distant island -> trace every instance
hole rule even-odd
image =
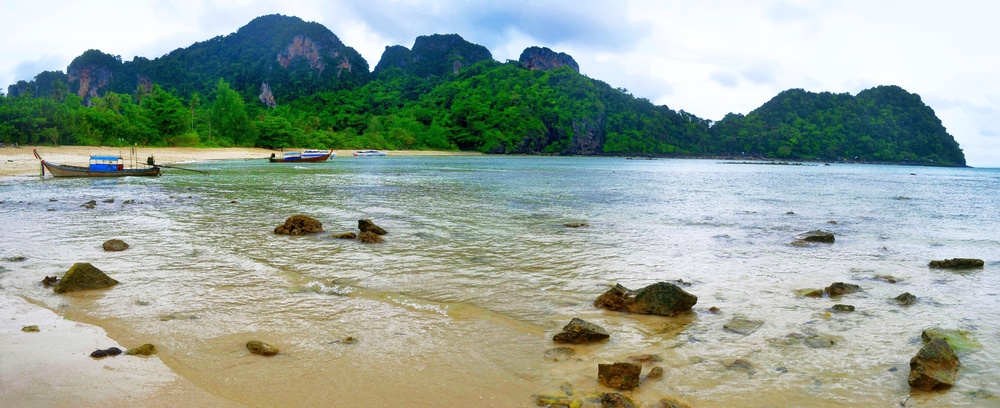
[[[9,86],[0,101],[0,142],[9,144],[264,147],[304,146],[335,149],[464,150],[495,154],[524,154],[758,158],[965,166],[965,157],[958,144],[920,97],[897,86],[878,86],[853,95],[786,90],[746,115],[730,113],[718,121],[703,119],[682,110],[676,111],[579,73],[579,66],[571,56],[541,47],[527,47],[518,60],[495,61],[487,48],[466,41],[458,34],[439,34],[417,37],[412,47],[388,46],[373,71],[361,55],[320,24],[289,16],[271,15],[256,18],[236,32],[180,48],[152,60],[138,56],[132,60],[90,49],[72,61],[66,71],[47,71]]]

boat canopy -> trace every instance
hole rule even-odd
[[[89,160],[98,161],[116,161],[121,160],[121,157],[117,156],[104,156],[92,155]]]

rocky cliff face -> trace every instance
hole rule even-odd
[[[376,76],[389,67],[400,68],[404,73],[423,77],[455,74],[463,68],[484,60],[493,59],[490,51],[481,45],[470,43],[457,34],[436,34],[429,36],[421,36],[416,39],[412,51],[400,45],[387,47],[375,69]]]
[[[579,72],[579,66],[575,60],[569,55],[564,53],[557,53],[546,47],[529,47],[524,50],[520,56],[519,61],[529,69],[534,70],[552,70],[563,66],[567,66],[573,69],[574,71]]]

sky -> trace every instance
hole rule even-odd
[[[0,92],[19,80],[30,80],[41,71],[65,71],[71,60],[92,48],[130,60],[137,56],[153,59],[181,47],[233,32],[260,15],[281,14],[323,24],[374,67],[387,45],[412,46],[417,35],[458,34],[468,41],[487,47],[497,61],[516,60],[528,46],[541,46],[573,56],[583,74],[655,103],[711,120],[721,120],[728,112],[747,114],[782,91],[796,87],[813,92],[851,93],[881,85],[897,85],[922,97],[961,146],[971,167],[1000,167],[1000,51],[995,44],[1000,37],[1000,2],[961,0],[813,0],[533,0],[367,0],[363,2],[344,0],[0,0]]]

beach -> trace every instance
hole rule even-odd
[[[71,165],[86,165],[90,155],[102,155],[121,156],[127,160],[130,156],[130,148],[83,146],[44,146],[40,147],[28,146],[21,146],[14,148],[9,147],[0,149],[0,177],[9,176],[33,176],[39,174],[39,161],[33,155],[32,150],[37,149],[42,158],[55,163]],[[203,161],[266,159],[272,154],[281,155],[282,151],[260,148],[199,148],[181,147],[159,148],[138,147],[136,151],[139,164],[144,164],[147,157],[153,156],[157,164],[170,165]],[[476,155],[480,153],[406,150],[387,150],[388,155],[401,156],[462,155]],[[354,150],[334,150],[337,157],[350,157]],[[293,151],[302,150],[288,148],[283,151]]]
[[[237,407],[242,405],[204,390],[173,371],[155,355],[150,357],[118,356],[96,360],[88,357],[93,351],[111,347],[128,348],[109,338],[106,331],[97,326],[69,320],[40,305],[34,304],[9,292],[0,290],[0,328],[0,397],[0,407],[69,407],[165,407],[188,406]],[[63,164],[86,165],[90,155],[114,155],[129,159],[129,148],[81,146],[23,146],[0,149],[0,178],[38,177],[40,164],[32,152],[35,148],[45,160]],[[157,164],[168,165],[210,161],[263,159],[282,152],[259,148],[137,148],[136,153],[141,164],[152,154]],[[429,151],[387,151],[394,156],[466,155],[471,153]],[[335,150],[337,157],[350,157],[354,150]],[[38,326],[39,332],[22,332],[25,326]],[[1,202],[10,198],[0,198]]]

